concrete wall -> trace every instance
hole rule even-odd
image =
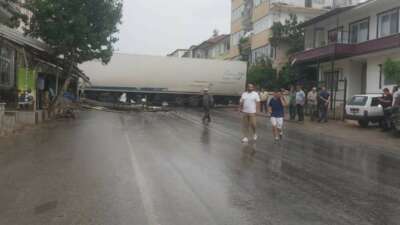
[[[232,0],[231,3],[231,8],[232,10],[237,8],[244,3],[244,0]]]
[[[382,93],[382,89],[387,88],[391,90],[395,84],[389,85],[385,85],[385,80],[383,72],[381,78],[380,73],[380,69],[379,65],[384,63],[387,58],[390,58],[396,60],[400,60],[400,53],[388,53],[386,54],[382,54],[374,56],[368,57],[367,62],[367,93]],[[381,87],[378,85],[381,84]],[[381,81],[378,79],[382,79]]]
[[[335,62],[335,70],[340,72],[341,75],[340,75],[342,79],[347,79],[347,101],[348,99],[349,101],[352,96],[357,94],[361,94],[362,86],[362,64],[360,61],[352,60],[340,60]],[[331,64],[329,63],[323,63],[325,64],[321,64],[320,76],[320,80],[322,80],[322,77],[325,72],[330,72],[331,70]],[[344,98],[344,96],[339,96],[339,98]]]

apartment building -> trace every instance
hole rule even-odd
[[[324,13],[334,6],[332,0],[232,0],[231,29],[231,49],[229,55],[230,59],[240,59],[240,41],[245,39],[249,42],[247,45],[249,54],[248,59],[253,64],[259,60],[268,58],[272,60],[274,66],[279,68],[287,62],[286,50],[284,46],[277,49],[272,48],[269,42],[271,35],[271,28],[275,22],[279,22],[283,23],[290,18],[290,14],[295,14],[300,22],[308,20]],[[354,4],[349,0],[339,0],[335,1],[335,6],[342,6],[348,4]]]
[[[183,55],[182,57],[193,58],[215,59],[219,59],[223,60],[227,59],[229,55],[230,45],[230,35],[225,34],[221,35],[215,33],[212,37],[198,45],[194,45],[189,48]]]
[[[400,18],[399,13],[400,5],[400,1],[396,0],[370,0],[358,5],[336,9],[313,19],[307,22],[303,25],[305,29],[305,42],[306,50],[295,55],[292,63],[303,66],[315,66],[319,75],[319,81],[325,84],[332,90],[346,89],[344,100],[348,100],[352,95],[359,94],[366,94],[381,93],[383,88],[392,88],[396,81],[385,79],[382,66],[388,57],[395,60],[400,60]],[[345,83],[339,82],[345,80]]]

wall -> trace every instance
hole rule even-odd
[[[382,73],[382,79],[381,83],[382,85],[383,86],[379,87],[380,81],[379,82],[380,74],[380,69],[379,64],[384,64],[384,63],[387,58],[391,58],[395,60],[400,60],[400,53],[391,53],[393,54],[388,54],[376,56],[369,57],[367,60],[367,93],[382,93],[382,89],[384,88],[388,88],[391,90],[395,84],[391,85],[384,85],[384,76]]]
[[[362,64],[360,61],[352,60],[340,60],[335,62],[335,70],[339,70],[341,74],[343,79],[347,79],[347,101],[348,99],[349,101],[352,96],[357,94],[361,94],[362,84],[362,75]],[[324,72],[330,72],[331,70],[331,64],[332,63],[329,62],[321,64],[320,73],[320,81],[322,78],[322,76]],[[345,96],[338,96],[342,98]]]

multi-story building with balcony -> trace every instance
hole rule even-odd
[[[335,92],[339,89],[346,89],[344,100],[349,99],[352,95],[359,94],[366,94],[381,93],[383,88],[390,88],[396,83],[393,80],[385,79],[383,67],[384,62],[389,58],[396,60],[400,60],[400,18],[399,13],[400,5],[400,1],[396,0],[370,0],[358,5],[336,9],[313,19],[303,24],[305,31],[305,51],[295,54],[293,60],[293,64],[302,66],[315,67],[319,76],[319,81],[327,85],[329,89]],[[345,83],[339,84],[341,80],[345,80]]]
[[[230,35],[225,34],[221,35],[218,35],[218,33],[214,33],[214,35],[209,39],[205,41],[198,45],[194,45],[189,48],[191,49],[186,50],[185,54],[182,55],[182,57],[193,58],[216,59],[220,59],[224,60],[228,58],[229,54],[230,46]]]
[[[295,14],[300,22],[305,21],[320,15],[335,6],[338,7],[354,3],[350,0],[337,0],[333,3],[332,0],[232,0],[231,8],[232,12],[231,17],[231,47],[229,55],[229,59],[241,59],[241,53],[244,49],[240,45],[241,41],[249,41],[244,45],[247,50],[248,58],[249,62],[253,64],[262,59],[271,59],[275,67],[280,67],[287,62],[286,50],[283,45],[276,49],[272,48],[269,42],[271,35],[271,28],[275,22],[280,22],[284,24],[285,20],[289,19],[291,14]]]

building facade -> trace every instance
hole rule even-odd
[[[372,94],[381,93],[383,88],[392,88],[397,82],[385,79],[382,66],[388,58],[396,60],[400,60],[400,17],[399,15],[400,1],[396,0],[371,0],[355,6],[338,9],[309,21],[304,24],[305,28],[305,39],[306,51],[295,54],[294,63],[298,65],[316,65],[319,75],[320,81],[337,88],[337,80],[347,80],[347,99],[356,94]]]
[[[178,49],[173,52],[167,55],[169,57],[176,57],[180,58],[184,57],[184,55],[190,50],[186,49]]]
[[[248,58],[250,63],[253,64],[262,59],[271,59],[276,67],[282,66],[287,60],[284,47],[277,49],[272,48],[269,42],[271,35],[271,28],[275,22],[281,22],[283,25],[287,19],[289,19],[291,14],[296,15],[299,21],[305,21],[321,14],[328,8],[332,6],[331,0],[246,0],[232,0],[231,36],[231,48],[229,56],[232,59],[239,59],[241,51],[240,45],[241,41],[247,40],[250,44],[246,45],[250,48]]]
[[[191,46],[189,50],[183,55],[183,57],[192,58],[215,59],[219,59],[223,60],[227,59],[229,55],[230,45],[230,35],[225,35],[227,34],[222,35],[214,34],[211,38],[205,41],[198,45]]]

